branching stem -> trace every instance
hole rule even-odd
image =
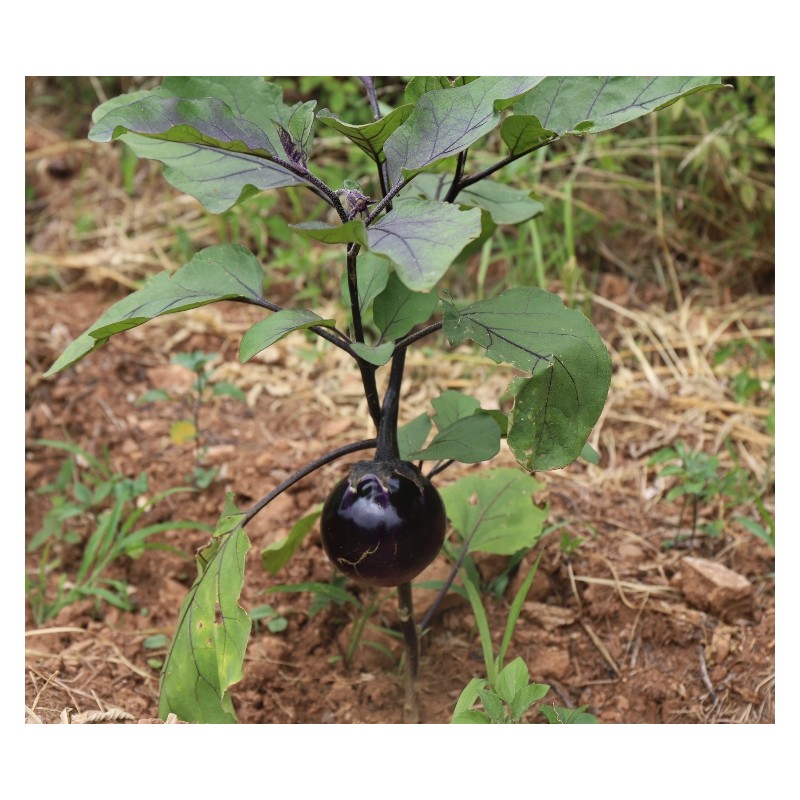
[[[242,523],[243,527],[247,524],[268,504],[286,490],[305,477],[322,467],[343,456],[359,451],[376,447],[377,439],[373,438],[352,443],[333,450],[301,468],[286,479],[268,494],[251,507],[245,514]]]

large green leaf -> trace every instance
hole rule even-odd
[[[73,364],[105,343],[111,335],[138,326],[155,317],[190,309],[220,300],[235,299],[256,302],[262,300],[263,273],[260,264],[253,254],[240,245],[218,245],[204,249],[173,274],[163,272],[148,280],[144,288],[135,292],[111,306],[96,322],[70,344],[45,374],[50,375]]]
[[[298,105],[291,108],[282,103],[282,89],[257,77],[218,77],[214,78],[166,78],[162,86],[150,92],[138,92],[111,100],[97,108],[92,116],[96,124],[89,137],[119,136],[139,157],[155,159],[165,164],[164,176],[173,186],[195,197],[211,212],[218,213],[262,190],[301,184],[302,179],[264,157],[265,153],[236,152],[247,149],[243,142],[227,141],[240,128],[243,135],[253,135],[250,144],[262,146],[266,153],[284,155],[276,127],[276,123],[305,139],[304,148],[309,151],[313,109]],[[206,138],[202,144],[199,130],[194,132],[183,126],[177,131],[149,134],[165,138],[152,138],[135,132],[120,134],[123,128],[136,130],[130,126],[138,117],[156,114],[160,103],[163,110],[179,98],[194,101],[195,105],[185,105],[183,122],[191,125],[192,120],[185,117],[193,109],[202,115],[216,108],[225,116],[223,132],[213,129],[214,117],[205,120]],[[149,126],[163,127],[171,120],[151,120]],[[223,105],[209,103],[209,98],[217,98]],[[185,141],[173,141],[184,133]]]
[[[356,243],[367,247],[367,234],[363,220],[354,219],[342,224],[332,225],[321,221],[303,222],[289,227],[309,239],[329,244]]]
[[[432,423],[429,415],[424,412],[404,425],[399,427],[397,433],[399,452],[401,460],[409,460],[410,454],[421,448],[430,431]]]
[[[374,301],[373,314],[374,322],[380,331],[382,340],[393,341],[405,335],[415,326],[428,320],[438,306],[439,300],[438,295],[435,291],[427,293],[410,291],[395,274],[391,274],[384,290]]]
[[[399,277],[408,288],[418,292],[431,289],[443,275],[464,246],[479,235],[481,230],[480,213],[477,209],[462,211],[450,204],[414,199],[396,201],[393,209],[368,229],[369,250],[385,256],[391,260]]]
[[[240,345],[239,356],[240,362],[244,363],[257,354],[294,331],[317,326],[335,327],[335,320],[321,318],[312,311],[301,309],[283,309],[257,322],[243,335]]]
[[[384,159],[383,147],[387,139],[398,127],[404,123],[413,110],[413,104],[405,104],[396,108],[379,120],[361,125],[350,125],[326,109],[319,110],[317,117],[320,121],[343,134],[374,160],[378,163],[382,163]]]
[[[428,91],[420,97],[411,115],[389,138],[384,145],[390,180],[394,183],[444,158],[457,154],[491,131],[500,121],[500,111],[510,105],[516,98],[535,87],[543,77],[502,77],[486,76],[477,79],[463,86]]]
[[[531,197],[530,192],[488,179],[485,179],[459,192],[457,200],[457,205],[478,207],[488,212],[496,224],[518,224],[542,213],[544,209],[543,204]],[[452,181],[452,174],[442,174],[424,173],[415,178],[411,190],[433,200],[444,200]]]
[[[713,77],[637,77],[633,76],[613,77],[569,77],[547,77],[516,104],[514,110],[515,115],[534,115],[542,127],[559,135],[604,131],[653,111],[661,109],[692,93],[721,86],[721,79]]]
[[[543,489],[544,485],[531,476],[512,468],[500,468],[464,477],[452,484],[439,489],[445,504],[447,515],[467,546],[468,552],[478,551],[506,555],[511,555],[522,549],[532,547],[542,535],[544,523],[548,513],[547,507],[539,508],[533,502],[532,497],[534,493]]]
[[[230,527],[232,501],[229,497],[225,513],[211,542],[197,553],[199,575],[181,607],[177,629],[165,663],[161,681],[159,715],[162,719],[174,712],[182,721],[202,723],[235,723],[237,718],[227,689],[242,678],[242,665],[251,626],[248,616],[238,603],[243,585],[245,556],[251,546],[239,519],[231,530],[224,530]]]
[[[496,361],[509,363],[532,374],[517,388],[515,405],[510,421],[508,442],[518,461],[529,471],[564,467],[578,457],[605,404],[611,375],[611,359],[597,330],[579,311],[567,309],[556,295],[534,287],[519,287],[505,292],[492,300],[478,301],[459,311],[453,304],[444,302],[444,332],[453,346],[469,337],[486,349],[488,355]]]

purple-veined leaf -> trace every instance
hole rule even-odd
[[[433,288],[465,245],[481,233],[480,210],[462,211],[450,204],[414,199],[405,199],[396,202],[392,211],[382,217],[368,229],[369,250],[391,259],[400,280],[410,289],[416,291],[425,291]]]
[[[437,161],[460,152],[488,133],[499,124],[501,111],[538,84],[543,77],[503,77],[485,76],[477,79],[463,86],[433,90],[421,95],[411,115],[387,140],[384,147],[390,178],[393,184]]]

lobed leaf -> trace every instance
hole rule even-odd
[[[509,363],[531,373],[531,378],[516,383],[514,408],[509,419],[508,443],[520,464],[530,471],[564,467],[578,457],[604,406],[611,378],[611,359],[596,329],[580,312],[566,308],[556,295],[534,287],[519,287],[505,292],[492,300],[478,301],[459,311],[453,304],[444,303],[444,332],[454,346],[469,337],[485,349],[494,361]]]
[[[49,376],[75,363],[89,353],[106,343],[112,335],[142,324],[155,317],[182,311],[225,299],[236,299],[254,302],[262,300],[263,271],[255,256],[240,245],[218,245],[204,249],[173,274],[163,272],[148,280],[144,288],[133,293],[113,305],[92,325],[69,345],[45,374]]]

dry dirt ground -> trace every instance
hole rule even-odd
[[[525,658],[534,680],[552,686],[543,703],[575,708],[584,705],[604,723],[774,723],[775,651],[774,551],[735,521],[735,516],[757,517],[751,501],[730,509],[713,503],[700,509],[700,523],[723,519],[720,537],[697,536],[690,546],[664,547],[690,520],[663,497],[671,485],[647,462],[654,452],[682,438],[692,447],[719,455],[723,469],[732,467],[731,452],[766,490],[762,501],[773,510],[772,439],[765,427],[773,365],[763,363],[756,371],[764,386],[754,402],[738,403],[730,386],[742,363],[712,364],[715,347],[738,340],[774,341],[774,297],[750,295],[721,302],[698,292],[642,303],[645,290],[610,274],[591,298],[592,317],[613,355],[614,376],[606,409],[590,440],[602,457],[599,467],[581,463],[540,476],[547,486],[536,502],[550,503],[549,524],[558,526],[512,575],[504,594],[485,598],[492,630],[499,640],[514,592],[531,560],[541,551],[541,564],[508,654]],[[184,416],[191,375],[169,361],[176,352],[219,352],[216,377],[239,385],[248,399],[211,398],[200,418],[208,449],[202,465],[219,469],[215,481],[203,492],[171,494],[142,521],[192,520],[213,526],[229,490],[245,508],[306,462],[347,442],[371,436],[357,371],[334,349],[293,334],[244,367],[235,358],[241,334],[259,317],[253,309],[224,303],[160,319],[124,334],[56,378],[41,378],[57,355],[148,269],[171,267],[161,235],[165,218],[186,215],[186,229],[200,241],[210,232],[192,200],[148,196],[148,172],[133,201],[121,191],[115,160],[91,174],[85,142],[68,142],[42,125],[30,124],[27,141],[30,175],[37,196],[29,204],[26,322],[26,543],[40,529],[51,500],[36,490],[55,480],[66,455],[37,440],[71,440],[97,457],[107,448],[112,468],[131,479],[145,470],[151,494],[185,484],[196,465],[193,444],[176,444],[170,436],[172,424]],[[231,690],[239,720],[248,723],[393,723],[402,721],[401,645],[376,627],[396,627],[394,601],[387,599],[371,618],[363,638],[384,646],[361,645],[348,665],[343,659],[353,622],[345,607],[330,606],[311,616],[310,594],[263,594],[272,585],[332,578],[315,527],[285,569],[273,578],[261,569],[261,549],[287,534],[293,522],[320,503],[346,469],[346,459],[299,483],[252,521],[243,604],[248,609],[271,603],[288,624],[276,633],[260,623],[248,647],[243,680]],[[158,708],[159,662],[167,650],[144,647],[151,636],[172,634],[180,605],[196,574],[192,555],[209,537],[201,531],[175,529],[156,538],[178,550],[154,550],[115,562],[107,575],[127,583],[134,612],[82,600],[37,626],[26,597],[25,718],[29,723],[154,721]],[[484,669],[475,620],[467,603],[452,594],[423,642],[421,689],[423,723],[448,723],[460,690]],[[430,399],[449,387],[473,393],[489,407],[501,397],[510,376],[466,348],[452,352],[441,339],[445,358],[416,349],[409,354],[400,422],[429,409]],[[735,572],[733,594],[719,598],[694,582],[686,557],[702,559]],[[74,196],[90,181],[104,200],[92,232],[76,234]],[[82,546],[64,544],[50,551],[61,562],[46,577],[51,598],[59,575],[74,581]],[[503,571],[508,560],[484,557],[478,565],[487,582]],[[152,389],[165,389],[178,399],[141,406],[136,401]],[[41,551],[25,554],[27,578],[35,582],[40,574]],[[441,485],[482,467],[454,467],[440,475]],[[294,286],[274,283],[275,302],[288,301]],[[418,590],[414,599],[420,609],[430,602],[430,591]],[[374,596],[352,585],[347,587],[368,604]],[[492,465],[514,464],[505,448]],[[564,531],[580,543],[571,550],[561,542]],[[124,222],[104,228],[103,213]],[[545,721],[535,708],[525,721]]]

